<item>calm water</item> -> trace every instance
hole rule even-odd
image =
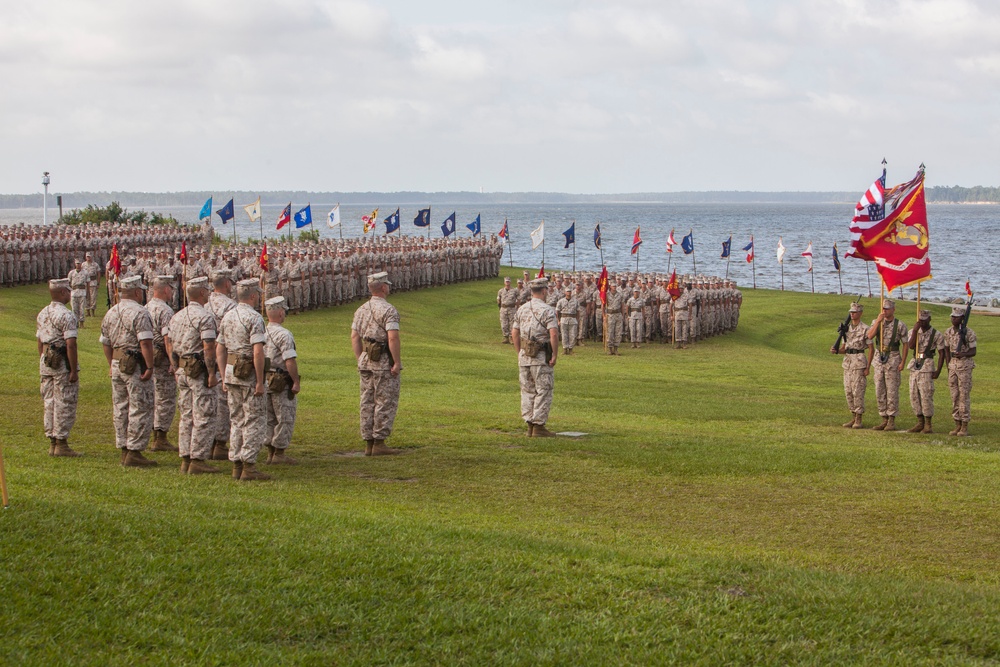
[[[720,257],[722,242],[732,234],[732,254],[728,267],[729,276],[748,288],[753,282],[752,266],[745,261],[744,247],[754,235],[757,287],[780,288],[782,269],[775,258],[779,236],[787,249],[783,266],[785,290],[809,291],[814,276],[816,292],[838,292],[840,288],[832,260],[832,249],[835,242],[841,255],[849,246],[848,224],[853,204],[630,204],[520,205],[432,208],[430,235],[441,237],[440,223],[454,210],[457,214],[459,236],[471,236],[465,225],[481,214],[484,235],[497,233],[507,218],[512,239],[510,247],[515,265],[538,267],[542,260],[542,247],[532,251],[529,233],[545,220],[545,263],[548,270],[573,268],[573,247],[564,248],[563,232],[576,220],[576,269],[600,270],[601,257],[593,242],[594,225],[601,222],[605,261],[611,270],[635,270],[636,262],[630,251],[633,234],[638,224],[643,242],[638,255],[640,271],[666,272],[668,265],[682,273],[698,273],[726,276],[728,262]],[[923,284],[923,295],[930,300],[964,296],[964,283],[970,276],[977,298],[1000,298],[1000,273],[996,269],[994,241],[1000,237],[1000,205],[928,205],[933,278]],[[844,293],[869,293],[865,261],[841,258]],[[371,211],[369,206],[341,206],[344,237],[360,236],[362,215]],[[0,209],[0,224],[41,224],[42,209]],[[665,242],[672,227],[677,241],[693,228],[696,253],[685,256],[677,246],[671,256],[665,252]],[[333,204],[313,204],[314,226],[325,236],[340,236],[340,230],[326,228],[326,215]],[[200,206],[156,208],[159,212],[173,214],[180,222],[196,223]],[[236,231],[241,239],[260,235],[259,223],[248,223],[238,201]],[[284,204],[262,206],[265,236],[278,236],[273,226]],[[403,234],[417,235],[422,231],[411,223],[420,205],[400,206]],[[810,276],[806,258],[799,255],[812,240],[815,271]],[[212,220],[220,234],[231,235],[233,224],[222,226],[216,215]],[[872,265],[870,273],[873,294],[879,295],[878,277]],[[380,219],[395,210],[396,206],[380,205]],[[915,297],[915,289],[907,289],[906,297]],[[505,265],[511,254],[504,253]]]

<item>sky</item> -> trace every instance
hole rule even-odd
[[[451,0],[98,0],[0,0],[0,193],[37,193],[43,170],[52,172],[52,192],[225,190],[566,192],[571,193],[673,192],[691,190],[864,191],[888,159],[890,184],[907,180],[925,162],[928,185],[1000,185],[1000,3],[990,0],[619,0],[495,0],[489,3]]]

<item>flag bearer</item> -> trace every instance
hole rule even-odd
[[[851,419],[842,425],[846,428],[862,429],[862,418],[865,408],[865,397],[867,382],[874,352],[872,341],[867,337],[868,325],[862,321],[863,305],[859,303],[852,303],[849,310],[850,322],[844,335],[844,340],[841,348],[831,347],[831,354],[844,354],[844,359],[842,363],[844,388]]]
[[[908,327],[895,317],[895,305],[893,300],[884,298],[881,312],[865,335],[875,343],[873,367],[875,376],[875,384],[879,413],[882,418],[882,422],[872,429],[891,431],[895,430],[895,418],[898,413],[899,389],[907,351]]]
[[[931,326],[931,314],[929,310],[920,310],[916,324],[909,340],[909,348],[914,354],[908,365],[910,398],[911,405],[917,417],[917,423],[906,431],[912,433],[932,433],[932,418],[934,414],[934,382],[939,376],[944,363],[944,336]],[[933,360],[939,354],[936,370]]]
[[[965,308],[958,306],[952,309],[951,314],[952,327],[945,331],[945,358],[948,365],[948,381],[953,407],[952,415],[955,421],[955,429],[949,432],[950,435],[967,436],[971,413],[972,371],[975,367],[974,359],[977,349],[976,335],[974,331],[965,327]]]

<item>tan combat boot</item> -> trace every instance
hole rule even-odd
[[[969,422],[964,422],[964,420],[961,424],[960,431],[956,434],[959,436],[969,436],[968,428]]]
[[[847,422],[842,425],[845,428],[852,428],[856,422],[856,415],[853,413],[851,413],[851,419]]]
[[[56,457],[80,457],[82,454],[71,449],[68,444],[66,439],[56,439],[54,449],[52,455]]]
[[[153,430],[154,438],[149,450],[152,452],[178,452],[177,448],[171,445],[167,439],[167,432],[162,430]]]
[[[240,480],[241,478],[243,467],[244,465],[242,461],[234,461],[233,464],[232,478],[236,480]]]
[[[125,447],[120,450],[120,464],[124,466],[128,451]]]
[[[275,452],[275,448],[271,445],[269,443],[266,447],[268,452],[267,460],[266,458],[266,463],[271,464]]]
[[[188,474],[191,460],[189,456],[182,456],[181,459],[180,472],[183,474]]]
[[[932,417],[926,415],[924,426],[922,433],[927,434],[933,433],[932,426]]]
[[[550,431],[546,428],[544,424],[535,424],[533,432],[532,437],[556,437],[556,434]]]
[[[401,454],[401,450],[387,447],[382,439],[375,439],[372,450],[372,456],[380,456]]]
[[[123,465],[126,467],[149,467],[156,466],[157,463],[144,457],[141,451],[137,450],[128,450]]]
[[[55,437],[51,437],[50,436],[49,441],[50,439],[49,456],[54,456],[55,454],[54,453],[57,439]]]
[[[883,430],[887,432],[894,431],[896,430],[895,425],[895,416],[891,416],[887,418],[887,422]]]
[[[372,456],[372,452],[374,444],[374,439],[365,440],[366,444],[365,451],[365,456]]]
[[[878,430],[880,431],[885,429],[888,424],[888,417],[882,417],[881,423],[872,427],[872,430]]]
[[[527,424],[527,437],[533,437],[533,434],[535,426],[534,424],[530,422],[526,422]]]
[[[219,440],[215,440],[213,444],[212,452],[209,460],[224,461],[228,460],[228,446],[227,442]]]
[[[285,454],[286,450],[278,448],[274,448],[274,452],[272,457],[270,463],[278,465],[297,465],[297,460]]]
[[[911,428],[906,430],[907,433],[917,433],[922,432],[925,426],[925,417],[922,415],[917,415],[917,423]]]
[[[251,463],[244,463],[242,467],[242,473],[241,471],[240,481],[264,481],[272,479],[270,475],[257,471],[255,464]]]
[[[963,422],[959,420],[955,420],[955,428],[951,430],[948,434],[953,436],[958,435],[962,427]]]
[[[192,475],[220,473],[222,471],[204,462],[206,461],[198,459],[190,459],[190,464],[187,472]]]
[[[855,429],[862,429],[863,427],[862,421],[863,417],[862,413],[856,413],[855,420],[854,424],[852,428]]]

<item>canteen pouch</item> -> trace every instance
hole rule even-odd
[[[281,372],[280,369],[274,369],[267,374],[266,379],[267,386],[270,393],[278,393],[285,390],[288,384],[284,373]]]
[[[233,373],[235,377],[241,380],[246,380],[252,377],[255,372],[254,365],[252,357],[239,356],[233,365]],[[267,374],[270,369],[270,359],[265,357],[264,364],[264,373]]]
[[[53,343],[45,346],[43,357],[44,363],[50,368],[54,370],[61,370],[65,369],[69,370],[69,364],[67,351],[65,344],[59,345]]]
[[[543,348],[542,344],[528,338],[522,337],[521,340],[521,348],[528,357],[535,357]]]
[[[141,368],[142,373],[145,371],[145,364],[139,351],[135,351],[120,349],[115,349],[111,358],[119,360],[119,372],[124,375],[132,375],[137,369]]]
[[[169,367],[169,360],[165,348],[158,347],[154,346],[153,362],[155,367]]]
[[[384,350],[384,345],[380,342],[365,338],[363,341],[363,350],[368,356],[369,361],[373,363],[378,363]]]
[[[180,367],[189,378],[196,380],[207,374],[207,368],[203,360],[200,356],[186,356],[180,358]]]

